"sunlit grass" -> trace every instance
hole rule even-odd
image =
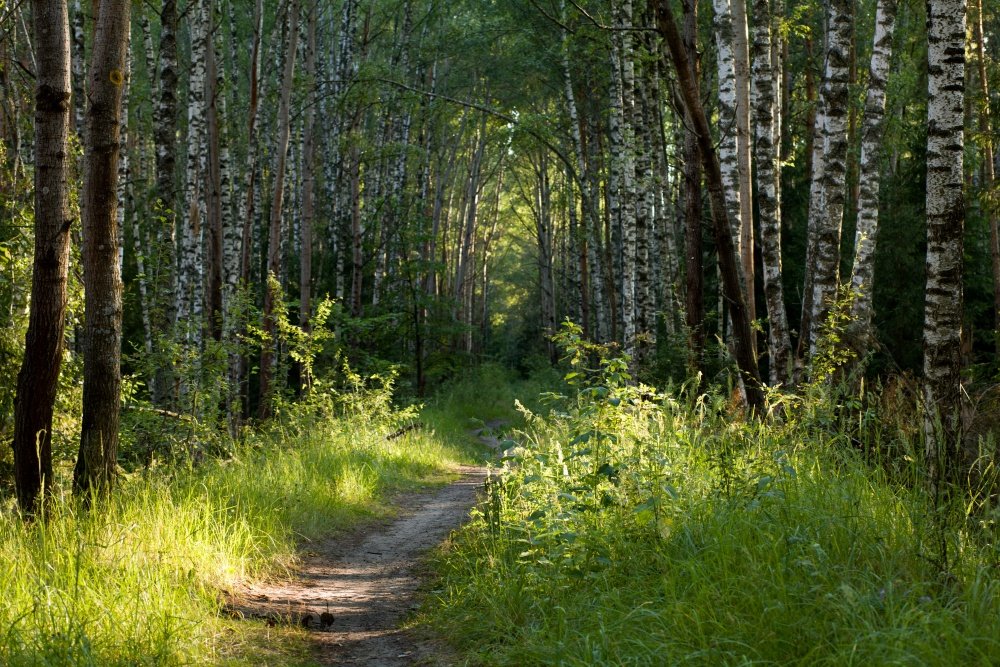
[[[1000,663],[1000,583],[995,535],[982,528],[946,527],[951,557],[944,575],[937,554],[937,533],[921,488],[897,482],[843,442],[843,437],[802,408],[771,424],[731,420],[720,398],[685,403],[668,397],[646,404],[630,387],[562,402],[517,437],[522,449],[477,515],[436,561],[442,578],[422,620],[452,639],[473,664],[549,664],[572,665],[674,664],[943,665]]]
[[[293,561],[297,542],[346,528],[367,517],[386,514],[386,493],[448,480],[450,468],[470,454],[426,428],[391,441],[384,438],[394,426],[386,421],[316,419],[302,414],[279,422],[236,447],[233,457],[178,469],[165,466],[123,478],[112,499],[87,512],[60,490],[54,493],[45,522],[25,523],[9,507],[0,518],[0,663],[14,665],[68,665],[295,664],[309,661],[302,634],[294,630],[271,630],[258,623],[239,623],[221,614],[225,593],[241,582],[278,572]]]

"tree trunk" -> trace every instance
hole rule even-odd
[[[116,212],[121,102],[126,62],[131,2],[127,0],[101,0],[97,16],[93,54],[89,75],[83,199],[83,260],[85,291],[86,335],[84,354],[83,409],[80,449],[74,472],[74,489],[85,498],[91,493],[109,494],[113,484],[116,465],[121,394],[121,370],[122,280],[117,258],[117,221]]]
[[[156,217],[159,221],[156,227],[155,270],[152,281],[152,326],[160,341],[167,342],[176,323],[176,211],[175,173],[176,163],[177,106],[176,93],[177,85],[176,0],[164,0],[160,13],[161,23],[159,54],[158,98],[154,112],[155,173]],[[162,357],[150,387],[153,403],[162,407],[173,407],[171,398],[173,379],[172,366]]]
[[[748,407],[752,413],[763,414],[764,400],[759,372],[753,350],[753,336],[741,282],[739,261],[733,244],[731,223],[728,219],[721,170],[701,100],[690,57],[681,39],[670,4],[667,0],[656,0],[657,29],[663,37],[674,64],[684,103],[698,137],[698,143],[709,189],[713,223],[724,292],[729,305],[733,328],[734,355],[745,384]]]
[[[264,292],[264,338],[260,363],[260,402],[258,408],[260,419],[271,416],[274,369],[274,352],[276,344],[276,322],[273,315],[275,294],[270,284],[270,279],[278,279],[281,269],[281,255],[280,251],[285,172],[290,130],[290,105],[297,49],[299,0],[290,0],[288,11],[287,44],[278,115],[278,141],[276,147],[274,191],[271,206],[268,248],[268,274]]]
[[[995,186],[994,140],[985,50],[985,36],[983,28],[982,0],[975,5],[973,17],[973,36],[981,99],[979,113],[979,132],[982,155],[982,190],[987,193],[994,192]],[[997,352],[1000,356],[1000,213],[997,202],[986,197],[984,202],[989,221],[993,284],[995,343]]]
[[[63,351],[72,217],[69,206],[69,182],[70,154],[68,149],[72,103],[69,21],[66,3],[61,0],[33,0],[32,5],[36,53],[34,210],[35,242],[29,319],[23,362],[17,378],[13,448],[17,499],[22,511],[31,514],[37,509],[40,494],[49,490],[52,476],[51,438],[53,411]]]
[[[312,262],[315,182],[315,98],[309,102],[305,118],[303,145],[302,214],[300,233],[300,308],[300,325],[308,332],[311,313]],[[315,83],[317,46],[316,32],[319,8],[314,6],[309,12],[308,22],[305,67],[306,79],[312,87]],[[308,386],[311,379],[302,375],[303,386]]]
[[[203,239],[207,218],[206,196],[209,188],[204,185],[208,181],[206,148],[207,142],[205,90],[209,28],[205,0],[192,0],[189,17],[191,36],[191,69],[188,98],[188,135],[184,213],[181,217],[181,252],[178,277],[177,303],[178,323],[186,329],[181,332],[181,339],[194,350],[200,348],[204,300],[203,279]]]
[[[790,379],[791,350],[782,281],[781,232],[781,164],[780,153],[781,131],[780,105],[775,94],[779,76],[772,59],[774,40],[780,39],[774,14],[769,0],[755,0],[753,9],[755,17],[753,48],[753,89],[752,104],[754,112],[756,132],[756,152],[755,159],[758,187],[758,202],[760,221],[760,237],[765,295],[769,326],[768,348],[769,354],[770,382],[775,385],[785,385]]]
[[[825,51],[826,65],[822,95],[823,120],[822,135],[822,169],[814,173],[814,181],[822,190],[822,201],[819,207],[810,209],[810,227],[815,229],[814,277],[812,283],[811,308],[809,336],[809,359],[814,357],[821,331],[836,295],[839,277],[841,231],[845,206],[848,144],[847,127],[849,99],[848,92],[850,51],[853,32],[853,4],[851,0],[830,0],[827,6],[827,46]]]
[[[879,0],[876,12],[875,28],[862,131],[857,224],[855,242],[855,254],[851,278],[851,287],[855,297],[852,306],[852,329],[855,345],[860,352],[868,349],[872,334],[871,330],[874,264],[879,212],[879,197],[886,86],[891,60],[891,52],[897,5],[896,0]]]
[[[964,229],[963,166],[964,137],[963,116],[965,75],[966,0],[928,0],[928,125],[926,202],[928,231],[926,300],[924,312],[925,436],[929,486],[935,504],[944,488],[957,483],[960,477],[961,451],[961,362],[960,358],[963,308],[963,233]]]
[[[697,372],[703,372],[703,359],[705,344],[705,321],[703,273],[702,218],[701,158],[697,135],[692,128],[694,122],[689,113],[685,112],[683,157],[684,171],[683,191],[685,230],[686,320],[689,335],[689,346],[693,369]],[[689,64],[693,69],[691,75],[696,87],[701,77],[699,59],[697,55],[697,10],[698,0],[684,0],[684,48],[687,53],[694,54]]]

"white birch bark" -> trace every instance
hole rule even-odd
[[[205,215],[204,190],[200,187],[206,172],[206,109],[205,96],[206,54],[208,34],[208,22],[204,0],[193,0],[194,4],[190,9],[189,19],[191,34],[191,68],[188,97],[188,135],[184,215],[180,216],[181,226],[181,248],[178,272],[178,320],[187,327],[184,337],[188,342],[196,346],[201,342],[201,318],[203,310],[202,250]]]
[[[943,486],[958,481],[961,459],[961,362],[960,358],[963,308],[963,237],[965,212],[963,190],[965,50],[966,46],[966,0],[928,0],[928,122],[926,207],[928,230],[926,298],[924,312],[924,364],[925,440],[929,482],[935,502]]]
[[[850,53],[853,29],[853,3],[849,0],[830,0],[827,6],[827,42],[825,52],[825,73],[821,96],[823,100],[822,171],[814,171],[814,178],[821,177],[818,187],[822,188],[822,204],[820,208],[810,210],[810,226],[815,228],[815,272],[812,285],[811,306],[811,327],[809,331],[809,355],[811,359],[815,354],[820,334],[834,299],[839,281],[840,243],[846,196],[846,174],[848,143],[848,89]]]
[[[870,330],[873,313],[872,302],[875,254],[879,213],[879,197],[886,89],[890,63],[897,4],[896,0],[879,0],[876,11],[874,39],[868,79],[863,125],[859,180],[859,192],[855,252],[850,283],[855,296],[852,305],[853,328],[858,344],[864,346],[871,334]]]
[[[776,95],[778,76],[772,57],[775,52],[774,41],[780,38],[775,30],[777,23],[769,0],[755,0],[753,10],[755,19],[753,40],[752,99],[756,132],[755,159],[758,187],[757,199],[760,215],[760,237],[766,306],[768,315],[768,346],[770,365],[770,382],[774,385],[787,384],[790,376],[791,349],[782,283],[781,238],[781,192],[780,153],[781,131],[780,105]]]

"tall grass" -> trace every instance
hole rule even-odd
[[[45,522],[25,523],[9,509],[0,516],[0,665],[144,665],[289,663],[296,643],[273,646],[264,629],[250,632],[221,615],[223,596],[237,583],[277,572],[292,562],[298,540],[330,533],[387,509],[381,502],[388,492],[444,479],[455,462],[468,455],[458,444],[450,444],[429,428],[389,441],[384,437],[396,427],[393,413],[383,404],[368,412],[360,399],[352,416],[342,419],[289,405],[267,431],[250,436],[227,458],[184,468],[160,467],[123,478],[112,499],[86,512],[60,489],[52,495]]]
[[[580,384],[542,416],[532,415],[504,469],[492,479],[487,501],[436,564],[442,578],[426,617],[478,664],[668,664],[973,665],[1000,664],[1000,553],[990,528],[960,523],[946,530],[952,556],[945,573],[935,555],[939,536],[922,492],[871,464],[829,421],[832,411],[817,403],[788,405],[783,418],[764,424],[732,418],[723,399],[705,396],[680,399],[629,386],[624,368],[607,358],[599,373],[575,372],[569,377]]]

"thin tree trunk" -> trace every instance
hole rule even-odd
[[[308,332],[312,308],[311,301],[314,205],[315,185],[315,100],[310,100],[305,118],[303,145],[302,212],[300,235],[300,309],[300,325]],[[314,85],[316,74],[316,65],[317,45],[316,32],[319,8],[315,6],[309,11],[306,40],[305,76],[310,85]],[[302,381],[304,386],[310,385],[310,379],[303,374]]]
[[[753,9],[755,17],[753,48],[753,103],[756,131],[756,151],[755,160],[758,185],[757,199],[760,213],[760,236],[764,285],[769,327],[768,349],[771,384],[785,385],[790,379],[791,349],[782,283],[780,150],[781,130],[780,105],[775,95],[776,83],[780,81],[771,58],[774,51],[772,40],[780,38],[776,30],[772,31],[777,25],[769,0],[755,0]]]
[[[156,196],[155,216],[160,222],[156,227],[155,270],[152,281],[153,327],[160,341],[167,342],[176,322],[176,289],[177,285],[176,260],[176,194],[175,187],[177,112],[176,91],[177,87],[176,0],[164,0],[160,13],[161,21],[159,52],[158,98],[154,113],[154,138],[156,158],[155,192]],[[150,390],[155,405],[172,407],[171,392],[173,377],[171,365],[161,358]]]
[[[983,191],[987,193],[995,192],[995,183],[994,140],[989,85],[986,65],[985,40],[983,21],[982,0],[975,5],[973,17],[973,36],[981,99],[979,113],[979,131],[982,155]],[[996,346],[997,354],[1000,355],[1000,213],[997,202],[986,200],[985,205],[989,221],[992,267]]]
[[[697,135],[693,129],[693,118],[685,110],[683,155],[684,159],[683,189],[685,228],[686,322],[689,334],[689,346],[693,368],[699,373],[703,372],[703,362],[705,343],[705,319],[703,274],[702,217],[701,158]],[[698,0],[685,0],[683,4],[684,14],[684,47],[686,52],[693,55],[689,66],[693,68],[691,75],[696,86],[701,77],[699,59],[697,55],[697,12]]]
[[[879,197],[886,88],[889,69],[897,4],[896,0],[879,0],[876,11],[875,28],[862,131],[862,144],[860,161],[858,210],[855,243],[855,254],[851,277],[851,286],[854,296],[852,307],[852,329],[855,339],[854,343],[859,350],[866,350],[872,334],[871,330],[874,265],[879,213]]]
[[[17,379],[13,441],[16,494],[21,511],[31,514],[37,510],[40,494],[49,492],[52,476],[51,438],[53,411],[63,351],[72,217],[69,206],[69,142],[72,102],[69,20],[66,3],[61,0],[33,0],[32,11],[36,50],[34,212],[35,237],[29,322],[26,336],[24,357]]]
[[[840,250],[841,235],[846,196],[848,137],[847,128],[849,99],[848,93],[850,50],[853,31],[853,4],[851,0],[830,0],[827,6],[827,46],[825,51],[826,65],[822,95],[823,120],[822,137],[822,169],[814,173],[814,179],[819,178],[818,187],[822,189],[822,201],[819,207],[810,209],[810,226],[815,228],[815,269],[812,287],[809,338],[809,358],[815,357],[821,331],[836,295],[839,278]]]
[[[277,328],[274,316],[275,294],[269,281],[278,279],[281,271],[281,255],[280,251],[285,173],[290,131],[290,105],[297,49],[299,0],[289,0],[287,35],[287,45],[278,115],[278,137],[275,162],[275,178],[270,218],[268,250],[268,273],[264,293],[264,338],[260,363],[260,392],[259,415],[262,420],[271,415],[273,389],[275,340]]]
[[[84,233],[83,256],[86,320],[86,336],[84,357],[83,409],[80,449],[74,472],[74,489],[85,498],[90,493],[108,494],[113,484],[117,455],[121,392],[121,368],[122,282],[117,256],[117,224],[115,192],[117,188],[121,102],[126,62],[131,1],[127,0],[100,0],[88,86],[88,103],[83,200],[83,221]]]

